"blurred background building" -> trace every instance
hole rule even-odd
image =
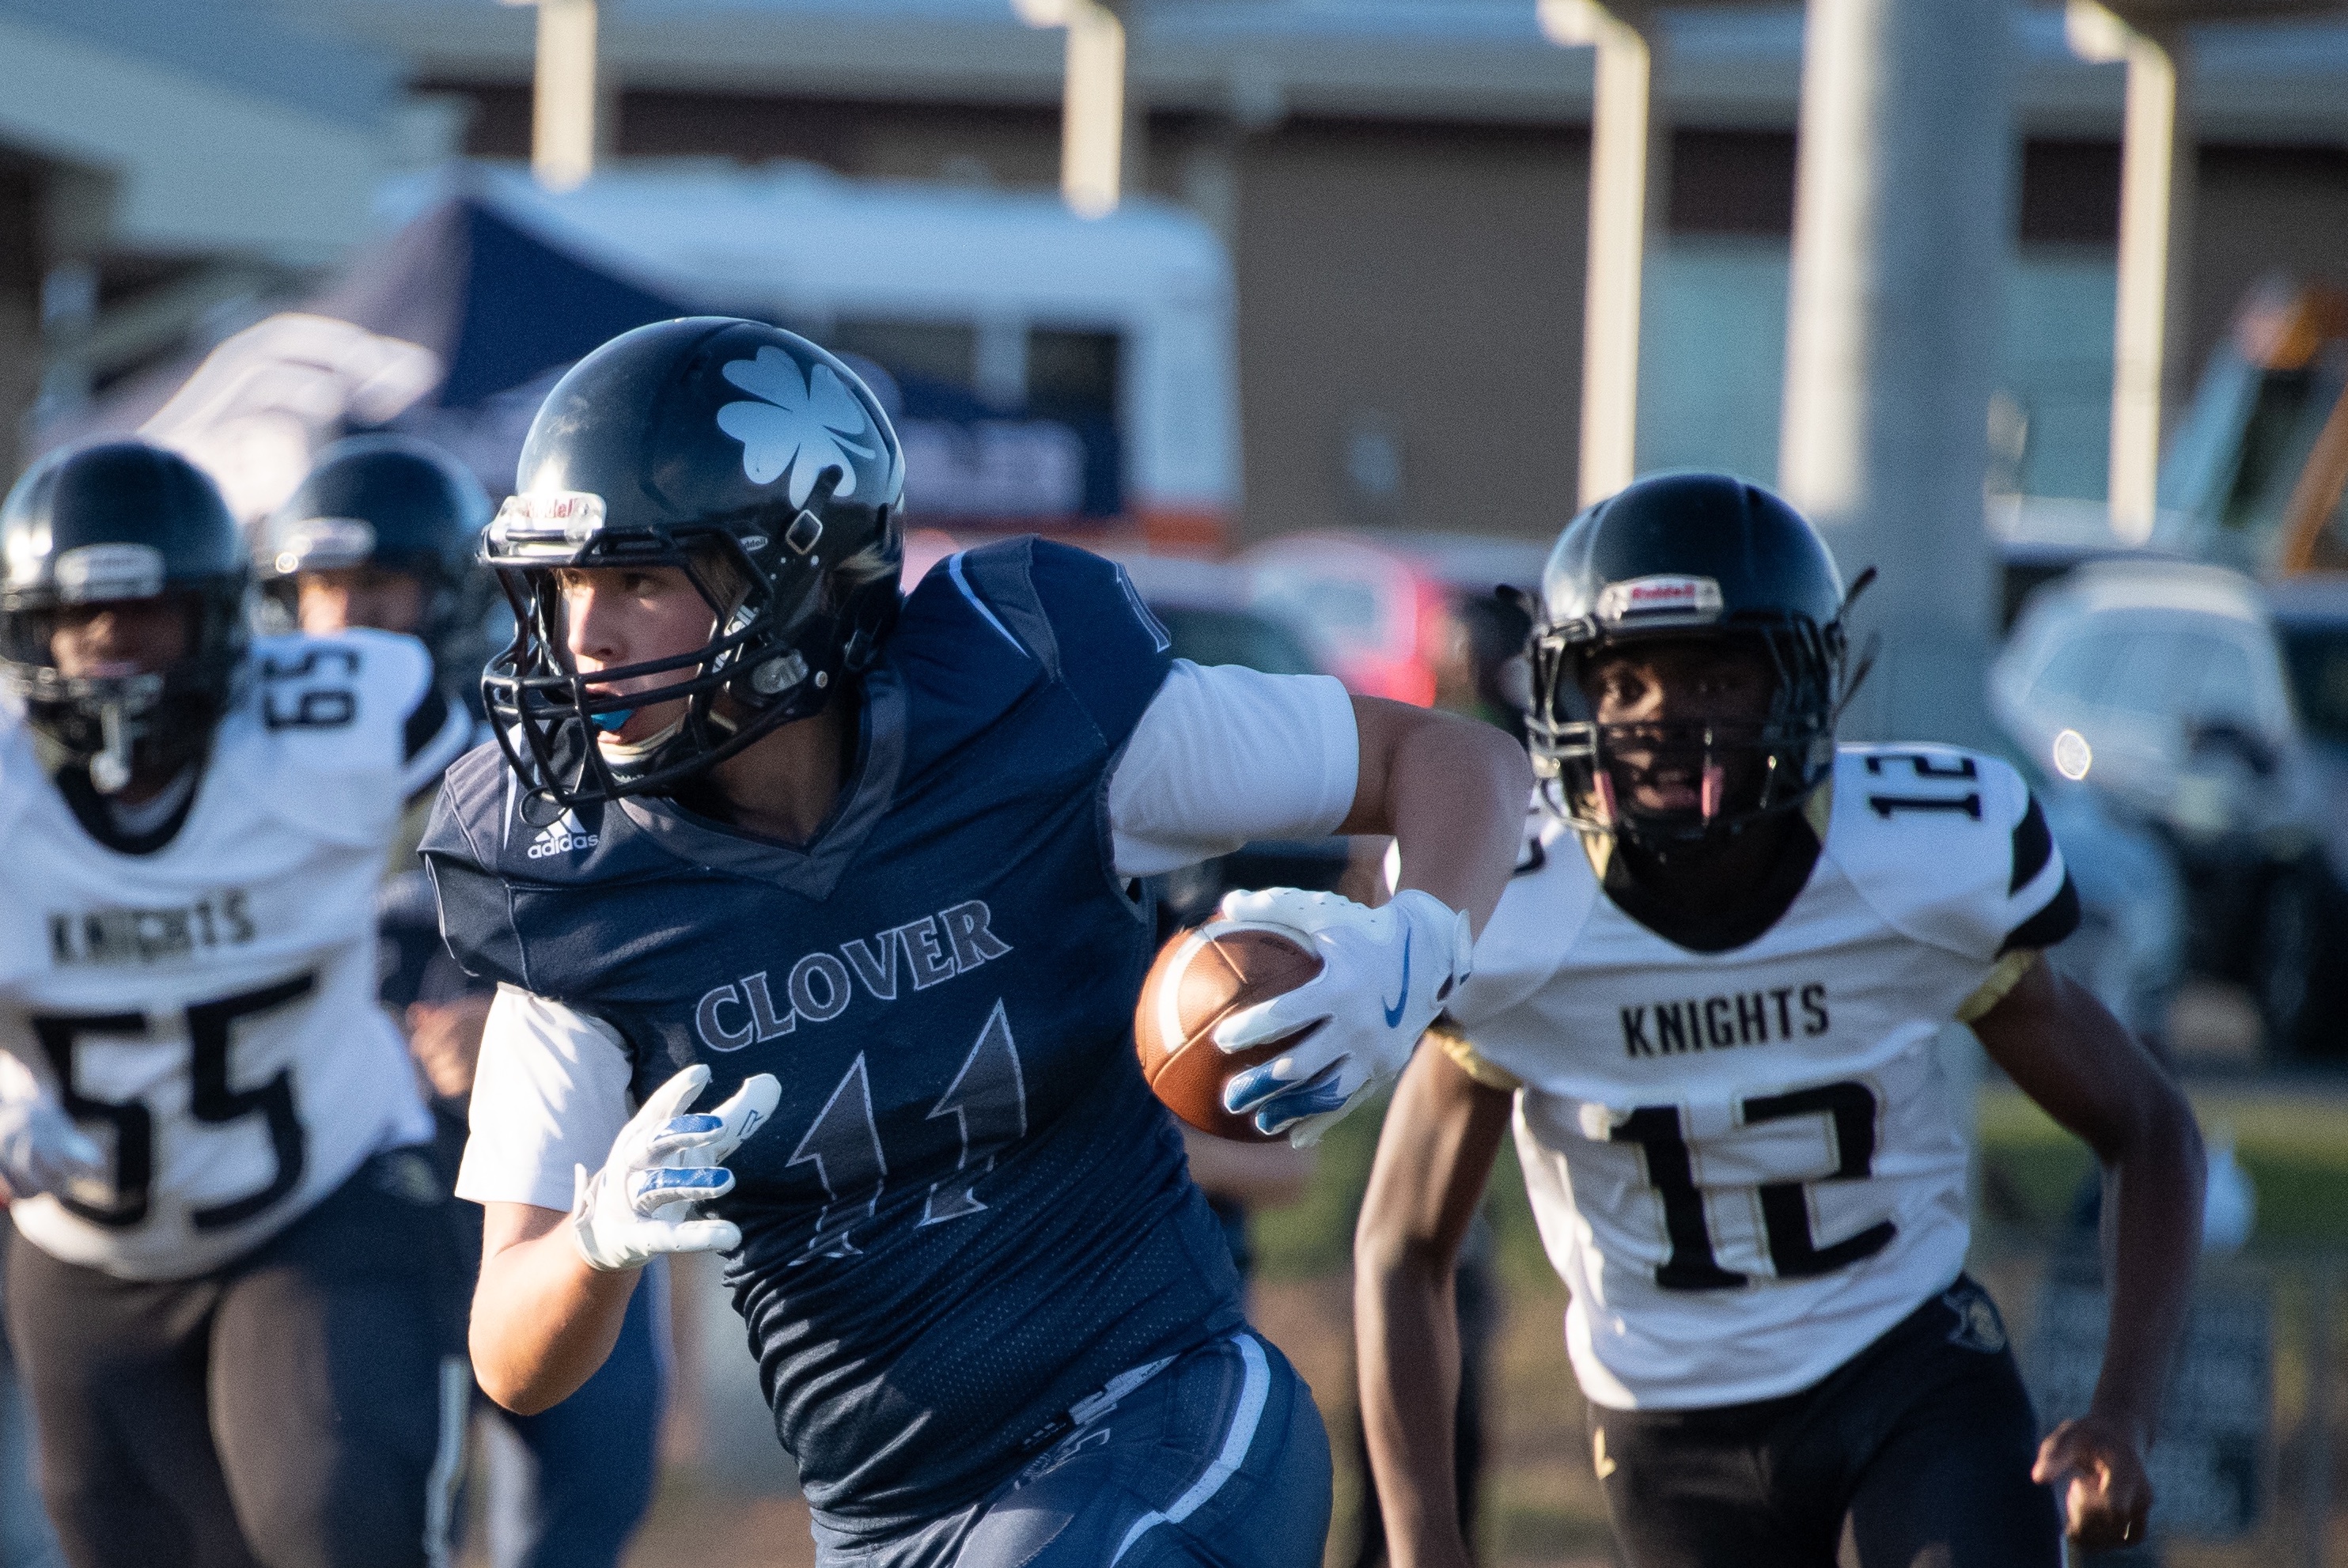
[[[1352,526],[1548,536],[1571,510],[1578,458],[1592,54],[1548,41],[1530,0],[1154,0],[1128,6],[1127,191],[1192,212],[1229,250],[1236,359],[1238,542],[1309,528]],[[452,152],[518,163],[530,153],[534,9],[479,0],[0,0],[0,46],[13,86],[0,109],[0,332],[18,345],[43,329],[52,412],[168,349],[239,325],[361,237],[376,182]],[[1046,193],[1059,182],[1062,42],[1004,0],[606,0],[600,12],[597,131],[602,169],[712,172],[792,160],[859,179]],[[1661,242],[1649,247],[1640,381],[1639,467],[1700,462],[1776,479],[1803,29],[1797,5],[1664,8],[1657,93],[1669,121]],[[2013,8],[2017,179],[2003,225],[2011,241],[2000,356],[2002,484],[2033,495],[2099,500],[2106,455],[2124,69],[2072,54],[2059,6]],[[2198,28],[2191,88],[2199,175],[2177,357],[2197,369],[2258,276],[2332,269],[2348,210],[2348,30],[2272,23]],[[978,322],[859,320],[868,345],[972,386],[1005,363]],[[1102,375],[1081,344],[1025,356],[1047,401]],[[1,355],[0,414],[30,407],[33,358]]]

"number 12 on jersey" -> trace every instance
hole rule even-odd
[[[1610,1130],[1609,1141],[1638,1145],[1650,1182],[1661,1200],[1669,1253],[1654,1272],[1658,1285],[1668,1290],[1694,1292],[1743,1287],[1749,1278],[1718,1264],[1679,1106],[1661,1105],[1637,1108]],[[1744,1128],[1809,1115],[1825,1118],[1834,1153],[1834,1169],[1817,1181],[1858,1181],[1870,1177],[1876,1143],[1878,1097],[1865,1083],[1847,1081],[1741,1100],[1735,1119]],[[1805,1181],[1782,1181],[1759,1184],[1757,1193],[1773,1272],[1783,1280],[1829,1274],[1879,1253],[1897,1233],[1889,1219],[1822,1246],[1812,1232]]]

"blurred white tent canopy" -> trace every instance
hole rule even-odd
[[[665,280],[673,293],[792,323],[822,337],[837,324],[855,319],[965,324],[975,333],[974,392],[1011,407],[1023,400],[1030,333],[1039,327],[1115,333],[1127,512],[1147,523],[1152,515],[1221,521],[1236,508],[1239,473],[1233,289],[1230,260],[1213,232],[1189,211],[1150,197],[1126,201],[1110,215],[1085,221],[1051,195],[842,179],[806,164],[750,170],[714,162],[678,162],[607,169],[573,191],[551,195],[509,171],[474,170],[493,201],[585,254]],[[384,215],[396,218],[430,200],[433,181],[407,181],[387,191]]]

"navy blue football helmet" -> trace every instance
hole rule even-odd
[[[301,574],[372,565],[407,573],[421,583],[426,595],[424,615],[414,633],[438,655],[452,634],[487,605],[466,590],[481,578],[479,564],[481,533],[491,517],[489,498],[472,473],[432,445],[398,434],[367,434],[340,439],[321,452],[302,485],[263,525],[254,552],[263,588],[285,592]]]
[[[0,675],[22,699],[46,768],[86,768],[91,786],[103,794],[121,789],[137,772],[174,769],[201,757],[234,696],[249,642],[247,559],[239,529],[213,481],[181,456],[140,441],[124,440],[65,449],[38,461],[14,486],[0,511]],[[133,675],[67,677],[57,665],[50,646],[61,610],[78,605],[167,595],[180,597],[188,610],[185,653],[164,670]]]
[[[1625,837],[1658,851],[1731,832],[1750,820],[1799,808],[1832,769],[1835,721],[1847,696],[1844,583],[1822,538],[1797,510],[1762,487],[1722,474],[1684,471],[1642,480],[1581,511],[1563,531],[1544,570],[1540,612],[1529,644],[1533,705],[1528,718],[1529,742],[1550,809],[1581,830]],[[1763,650],[1775,677],[1771,711],[1758,723],[1597,724],[1581,678],[1592,657],[1627,644],[1667,638],[1738,640]],[[1667,816],[1634,811],[1625,750],[1694,761],[1703,779],[1698,809]],[[1735,751],[1756,758],[1757,769],[1728,768]],[[1745,789],[1732,792],[1729,779],[1749,778]]]
[[[484,699],[499,742],[530,789],[569,805],[672,788],[782,725],[819,711],[842,678],[868,667],[898,614],[903,456],[885,412],[855,371],[818,345],[772,325],[728,317],[694,317],[645,325],[612,340],[578,363],[551,390],[531,426],[520,461],[516,489],[487,531],[484,552],[515,609],[516,638],[484,675]],[[595,671],[596,682],[663,676],[660,686],[627,696],[592,692],[564,647],[556,569],[669,566],[683,570],[712,607],[712,637],[692,654]],[[685,716],[664,736],[617,762],[595,738],[635,708],[682,699]]]

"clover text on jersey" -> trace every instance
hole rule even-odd
[[[798,958],[778,985],[765,969],[712,988],[700,997],[694,1016],[699,1038],[712,1051],[728,1052],[793,1032],[800,1020],[819,1025],[841,1015],[854,996],[850,973],[876,1002],[893,1002],[900,995],[899,956],[903,957],[903,977],[917,993],[1008,954],[1013,949],[990,930],[992,913],[984,901],[970,900],[881,932],[869,942],[858,937],[842,944],[839,956],[822,949]]]
[[[52,960],[57,966],[136,965],[184,957],[200,950],[251,943],[256,934],[244,890],[228,890],[175,908],[103,908],[48,913],[47,922]]]
[[[1619,1008],[1626,1056],[1641,1057],[1762,1044],[1822,1035],[1829,1028],[1826,985],[1815,983]]]

